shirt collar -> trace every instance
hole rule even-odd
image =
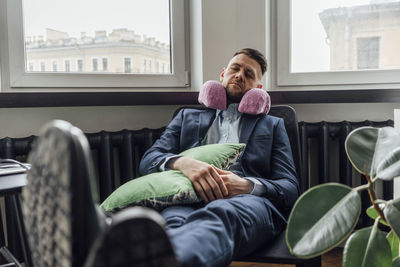
[[[242,113],[238,111],[239,103],[231,103],[226,110],[217,110],[216,117],[220,116],[224,117],[229,116],[233,118],[237,118],[241,116],[242,114]]]

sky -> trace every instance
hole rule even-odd
[[[46,36],[45,31],[46,28],[67,32],[72,37],[80,37],[80,32],[86,32],[90,36],[94,36],[95,30],[106,30],[109,34],[113,29],[120,28],[125,28],[132,30],[141,35],[145,34],[149,37],[154,37],[158,40],[165,43],[169,43],[169,1],[165,0],[60,0],[24,0],[24,24],[25,36]]]

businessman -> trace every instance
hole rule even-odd
[[[168,207],[161,213],[168,225],[168,233],[178,260],[184,266],[227,266],[233,258],[247,255],[260,246],[266,244],[284,229],[286,221],[283,214],[292,207],[298,196],[299,190],[289,142],[282,119],[263,114],[251,115],[239,112],[238,107],[243,95],[252,88],[262,88],[261,79],[267,68],[265,57],[257,50],[247,48],[236,52],[220,75],[220,82],[225,87],[228,104],[226,110],[208,109],[204,110],[188,109],[181,110],[174,118],[160,138],[145,154],[139,167],[142,174],[170,169],[179,170],[191,180],[196,191],[204,202],[199,205]],[[206,163],[190,158],[176,156],[181,152],[192,147],[215,143],[245,143],[246,147],[241,157],[231,170],[220,170]]]
[[[93,266],[100,267],[133,266],[160,266],[164,267],[187,266],[228,266],[233,259],[247,255],[259,247],[267,244],[283,230],[286,224],[285,216],[297,199],[299,190],[288,137],[282,119],[265,114],[248,114],[238,108],[245,100],[244,94],[253,88],[262,88],[261,79],[267,68],[265,57],[257,50],[246,48],[235,53],[220,75],[222,95],[226,93],[227,105],[219,109],[183,109],[174,118],[161,136],[143,156],[139,171],[144,174],[172,169],[179,170],[191,181],[202,202],[190,205],[168,207],[159,214],[153,210],[136,207],[126,209],[108,218],[94,203],[93,187],[96,183],[90,161],[89,144],[81,131],[67,122],[56,121],[44,127],[30,155],[31,169],[28,175],[28,184],[22,194],[24,219],[31,247],[32,260],[35,266]],[[229,170],[222,170],[206,163],[177,154],[192,147],[214,143],[245,143],[246,147],[237,161]]]

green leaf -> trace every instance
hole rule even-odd
[[[379,133],[375,148],[374,163],[373,167],[378,178],[384,180],[391,180],[395,177],[400,175],[400,132],[392,127],[385,127],[380,129],[379,128]]]
[[[366,211],[367,215],[374,220],[380,215],[378,213],[373,206],[370,206]],[[382,219],[381,218],[379,222],[384,225],[389,226],[388,223],[387,223]]]
[[[385,237],[386,234],[382,231],[378,230],[377,227],[368,227],[355,232],[350,237],[347,241],[344,248],[343,255],[343,267],[390,267],[392,266],[392,260],[390,248],[389,244]]]
[[[384,214],[390,226],[397,236],[400,236],[400,197],[395,200],[389,201],[385,207],[383,211]]]
[[[317,186],[312,188],[303,194],[297,201],[293,208],[289,218],[286,234],[286,242],[292,254],[302,258],[310,258],[321,254],[336,246],[344,240],[351,232],[354,228],[356,224],[361,211],[361,201],[357,191],[345,185],[334,183],[330,183]]]
[[[364,174],[371,174],[371,168],[375,150],[375,146],[378,138],[379,130],[378,128],[368,127],[360,127],[349,134],[346,139],[345,144],[345,149],[348,157],[350,161],[354,167],[359,173]]]
[[[400,257],[398,257],[394,259],[392,263],[392,267],[400,267]]]
[[[397,235],[392,231],[390,231],[386,238],[388,240],[391,250],[393,259],[399,256],[399,239]]]

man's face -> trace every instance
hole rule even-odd
[[[261,72],[261,68],[258,62],[244,54],[239,54],[232,58],[229,63],[227,67],[223,69],[220,76],[220,80],[222,84],[226,89],[228,99],[232,102],[239,102],[244,94],[249,90],[253,88],[262,88],[262,85],[260,81],[262,76]]]

